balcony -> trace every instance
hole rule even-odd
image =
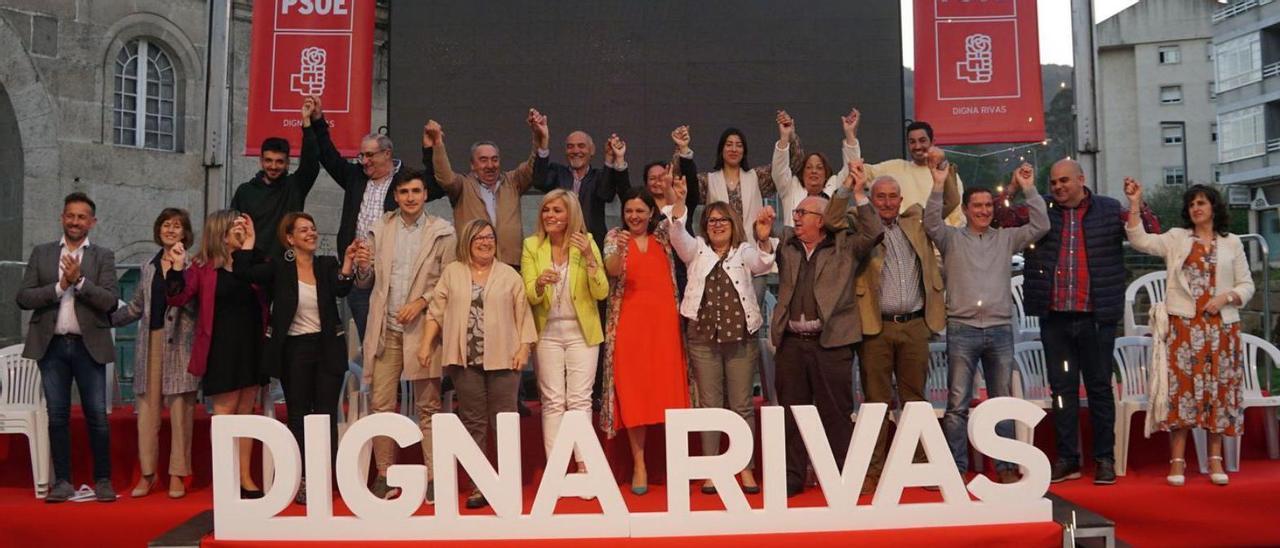
[[[1280,60],[1263,66],[1262,71],[1262,76],[1265,80],[1265,78],[1270,78],[1276,76],[1280,76]]]
[[[1238,15],[1258,6],[1259,0],[1238,0],[1216,10],[1212,15],[1212,23],[1216,24],[1231,17]],[[1264,0],[1267,4],[1270,0]]]

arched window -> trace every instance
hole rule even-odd
[[[145,38],[136,38],[126,43],[116,55],[114,65],[113,142],[118,145],[167,151],[178,151],[176,99],[177,76],[169,55],[157,43]]]

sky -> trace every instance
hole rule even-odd
[[[1042,64],[1073,65],[1070,20],[1070,0],[1037,0],[1037,9],[1040,44],[1040,56]],[[914,0],[900,0],[902,13],[903,65],[912,68],[914,64],[912,16]],[[1093,0],[1094,6],[1095,24],[1136,3],[1139,0]]]

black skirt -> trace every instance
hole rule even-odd
[[[261,307],[252,286],[222,269],[218,268],[212,334],[206,372],[202,380],[202,386],[205,396],[229,392],[248,387],[266,385],[269,381],[260,364],[263,333]]]

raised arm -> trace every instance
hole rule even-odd
[[[854,159],[841,171],[846,174],[841,185],[833,194],[824,213],[824,223],[827,229],[833,232],[850,228],[855,223],[851,218],[857,215],[857,207],[869,202],[865,194],[867,182],[866,165],[861,159]],[[854,206],[849,205],[850,198],[854,201]]]
[[[424,130],[424,140],[430,139],[431,148],[431,165],[434,172],[435,179],[439,186],[447,193],[451,200],[456,200],[461,193],[463,186],[463,176],[453,172],[447,153],[444,134],[442,126],[436,120],[428,120]]]
[[[612,202],[615,197],[622,198],[630,189],[630,182],[627,173],[627,166],[625,155],[627,149],[626,142],[613,133],[605,143],[606,155],[606,166],[602,173],[603,177],[595,187],[595,198],[603,202]],[[615,172],[622,172],[620,177],[614,175]]]
[[[667,188],[667,200],[671,205],[667,206],[662,213],[667,218],[664,222],[668,223],[668,233],[671,245],[681,260],[688,264],[696,258],[701,244],[687,229],[686,216],[690,213],[686,202],[688,185],[685,177],[681,176],[675,178]]]
[[[321,117],[320,100],[319,96],[311,96],[304,99],[301,115],[302,150],[300,154],[298,168],[294,174],[294,179],[302,196],[305,197],[313,187],[320,171],[319,145],[313,125],[328,123]]]
[[[1029,222],[1025,225],[1010,229],[1014,231],[1011,254],[1026,247],[1043,237],[1049,230],[1049,222],[1046,204],[1043,198],[1037,192],[1034,181],[1034,172],[1032,166],[1024,162],[1014,173],[1014,183],[1020,188],[1024,195],[1029,209]]]
[[[950,234],[948,228],[944,223],[942,218],[943,196],[943,186],[953,167],[944,162],[937,164],[931,164],[930,169],[934,184],[923,214],[922,223],[928,236],[941,252],[945,253],[947,249],[947,240]]]
[[[320,164],[330,176],[341,188],[346,189],[352,181],[348,180],[351,172],[349,168],[351,164],[344,159],[333,143],[329,133],[328,124],[321,113],[319,118],[311,123],[311,129],[316,139]]]
[[[1143,200],[1143,189],[1140,182],[1130,177],[1124,177],[1124,192],[1129,202],[1129,214],[1126,220],[1126,236],[1133,248],[1141,252],[1166,258],[1171,249],[1170,235],[1164,234],[1154,234],[1147,231],[1142,218]]]
[[[780,110],[775,117],[779,132],[779,137],[773,150],[771,169],[772,180],[777,189],[777,193],[782,197],[798,190],[803,193],[802,185],[795,177],[791,167],[790,158],[791,141],[795,134],[795,128],[794,119],[785,111]]]
[[[508,178],[517,188],[522,195],[533,185],[534,181],[539,179],[546,180],[549,161],[549,140],[548,117],[531,108],[527,120],[531,130],[532,149],[529,158],[507,173]]]

